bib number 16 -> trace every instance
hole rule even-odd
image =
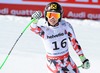
[[[61,45],[62,48],[65,48],[67,44],[66,39],[66,38],[62,40],[60,45]],[[51,43],[54,44],[55,48],[52,49],[54,50],[58,50],[59,48],[57,45],[57,41],[55,41]]]

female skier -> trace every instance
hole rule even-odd
[[[62,20],[63,14],[63,10],[60,4],[59,4],[55,2],[52,2],[48,4],[45,8],[44,12],[44,16],[46,21],[45,25],[38,26],[38,24],[37,26],[38,21],[34,22],[32,26],[31,24],[31,30],[42,37],[43,39],[46,51],[47,62],[48,72],[51,73],[80,73],[76,65],[72,59],[69,54],[68,47],[68,39],[69,39],[73,47],[73,48],[79,57],[82,62],[82,68],[87,69],[91,66],[90,65],[89,61],[84,55],[82,51],[82,49],[77,40],[75,36],[74,30],[73,29],[71,25],[72,24],[70,24],[64,20]],[[34,18],[34,16],[31,17]]]

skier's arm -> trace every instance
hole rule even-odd
[[[69,39],[73,47],[73,48],[78,55],[83,64],[82,67],[86,69],[88,69],[90,66],[89,60],[85,57],[82,51],[82,49],[77,40],[73,29],[71,25],[69,23],[69,27],[68,30],[69,28],[68,33]]]
[[[79,56],[84,56],[83,51],[82,53],[82,49],[77,40],[73,29],[71,25],[69,24],[68,32],[68,36],[71,43],[73,47],[73,48],[78,55]]]
[[[37,26],[37,23],[34,23],[30,26],[31,30],[32,31],[37,34],[41,36],[42,37],[44,37],[44,32],[41,27]]]
[[[34,23],[30,25],[30,27],[31,31],[32,31],[37,34],[43,37],[44,37],[44,33],[42,29],[40,28],[42,27],[37,26],[39,19],[37,19],[33,22]],[[31,19],[32,19],[37,16],[38,16],[38,12],[37,14],[34,15],[34,13],[31,17]]]

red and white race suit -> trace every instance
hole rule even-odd
[[[59,25],[54,27],[53,26],[49,26],[48,27],[48,23],[46,23],[47,26],[39,26],[36,24],[31,25],[31,30],[42,37],[43,38],[44,46],[45,44],[45,48],[47,55],[46,53],[47,59],[47,66],[49,70],[50,73],[79,73],[79,71],[76,65],[73,61],[69,54],[68,47],[68,41],[69,39],[71,43],[73,47],[73,48],[79,56],[82,55],[83,55],[82,49],[81,48],[75,36],[74,30],[73,29],[71,25],[72,24],[70,24],[64,20],[61,20],[59,23]]]

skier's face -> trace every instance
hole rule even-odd
[[[48,21],[50,24],[52,26],[59,25],[57,24],[60,17],[60,13],[54,12],[47,12],[46,18],[47,16],[48,20]]]

